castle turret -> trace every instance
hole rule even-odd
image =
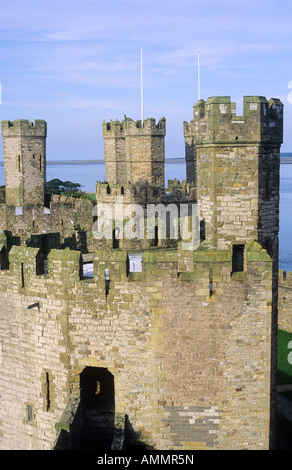
[[[155,119],[146,119],[143,124],[139,121],[135,122],[132,119],[126,118],[122,123],[118,121],[103,122],[103,132],[106,170],[106,179],[109,184],[126,184],[147,183],[162,188],[165,186],[164,168],[165,162],[165,145],[164,140],[166,132],[166,122],[165,118],[160,119],[157,125]]]
[[[186,142],[186,161],[190,174],[195,175],[197,188],[197,199],[205,229],[205,236],[209,245],[214,248],[226,248],[235,244],[245,244],[248,239],[258,240],[272,255],[277,253],[276,241],[278,237],[279,219],[279,174],[280,148],[283,137],[283,104],[277,99],[272,99],[268,102],[263,96],[246,96],[243,102],[243,116],[237,116],[235,104],[227,97],[215,97],[195,103],[193,119],[190,123],[184,123],[184,131]]]
[[[47,126],[45,121],[41,120],[37,120],[33,123],[26,120],[16,120],[12,122],[8,121],[2,121],[2,133],[4,148],[5,181],[6,203],[8,205],[21,206],[33,204],[44,204],[46,165],[46,146]]]

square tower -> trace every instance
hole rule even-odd
[[[283,138],[283,104],[277,99],[266,100],[263,96],[245,96],[243,103],[243,116],[237,116],[235,104],[231,102],[230,97],[211,97],[207,101],[199,100],[194,106],[193,120],[189,123],[184,122],[184,132],[186,144],[186,161],[189,172],[195,180],[197,188],[197,198],[205,228],[205,239],[210,247],[222,249],[231,248],[233,244],[244,244],[251,239],[258,241],[275,260],[278,256],[277,245],[279,222],[279,178],[280,148]]]
[[[144,183],[164,189],[165,183],[165,144],[164,140],[166,132],[166,122],[165,118],[160,119],[158,123],[152,118],[145,120],[143,124],[139,121],[134,122],[131,118],[126,118],[121,122],[117,121],[103,122],[103,131],[106,173],[106,179],[109,184],[118,184],[122,185],[131,184]]]
[[[1,124],[4,149],[5,186],[6,204],[8,205],[19,206],[40,204],[44,204],[46,173],[46,147],[47,125],[45,121],[41,120],[37,120],[33,123],[27,120],[16,120],[12,122],[3,120]]]

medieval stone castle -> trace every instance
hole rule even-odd
[[[30,450],[83,449],[88,415],[106,416],[113,430],[109,448],[142,446],[156,450],[229,449],[271,449],[275,444],[276,372],[279,282],[278,257],[280,148],[283,138],[283,104],[277,99],[268,100],[259,96],[246,96],[243,103],[243,116],[237,116],[235,105],[228,97],[215,97],[198,101],[193,108],[193,119],[183,124],[185,140],[186,181],[164,181],[166,119],[135,121],[128,119],[103,123],[106,181],[96,183],[96,207],[89,201],[53,195],[49,202],[45,194],[47,124],[40,120],[2,121],[5,174],[5,198],[0,205],[0,448]],[[181,207],[199,207],[199,242],[194,247],[192,235],[186,244],[166,216],[164,237],[159,217],[155,215],[150,235],[125,237],[125,222],[116,218],[106,238],[100,220],[106,225],[110,223],[99,210],[100,206],[111,214],[118,203],[126,207],[141,207],[140,228],[147,222],[147,206],[177,207],[177,220],[182,220]],[[291,293],[292,279],[282,273],[280,285]],[[133,269],[130,260],[134,253],[140,260],[140,269]],[[289,302],[281,290],[282,311],[287,313]],[[86,276],[84,266],[92,262],[93,277]],[[291,322],[285,313],[286,327],[292,331]],[[188,212],[187,223],[196,218]]]

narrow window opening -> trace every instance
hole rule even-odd
[[[209,296],[212,297],[213,293],[213,274],[212,269],[210,269],[209,276]]]
[[[111,194],[111,189],[109,185],[107,185],[107,193],[108,195]]]
[[[40,172],[42,169],[42,158],[40,154],[39,167],[40,165]]]
[[[110,288],[109,269],[105,269],[105,292],[106,296],[108,296]]]
[[[154,233],[154,237],[152,241],[152,246],[158,246],[158,226],[155,226]]]
[[[232,264],[232,272],[243,272],[244,270],[244,245],[233,245]]]
[[[27,405],[27,418],[28,422],[32,422],[33,420],[33,410],[31,405]]]
[[[20,155],[18,155],[18,171],[20,172],[21,171],[20,164],[21,163],[20,160]]]
[[[204,220],[200,220],[200,241],[204,241],[206,236],[206,233],[205,220],[203,219]]]
[[[119,228],[115,228],[113,231],[113,249],[115,249],[119,248]]]
[[[24,278],[24,263],[21,263],[21,286],[23,289],[25,285]]]
[[[50,411],[51,402],[50,397],[50,381],[49,374],[50,373],[46,372],[46,410],[49,411]]]
[[[122,185],[121,190],[121,195],[124,195],[124,188]]]

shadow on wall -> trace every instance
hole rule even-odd
[[[140,440],[140,435],[134,429],[127,415],[120,421],[121,428],[117,426],[120,417],[115,413],[115,400],[114,377],[106,368],[92,367],[86,367],[80,375],[80,396],[83,412],[83,420],[82,433],[78,450],[97,450],[110,451],[117,436],[123,435],[123,450],[144,451],[150,449],[145,443]]]
[[[145,452],[143,451],[150,450],[155,450],[155,448],[147,445],[140,439],[140,433],[135,431],[129,419],[128,415],[126,415],[125,418],[125,437],[126,435],[125,442],[125,450],[130,451]]]

